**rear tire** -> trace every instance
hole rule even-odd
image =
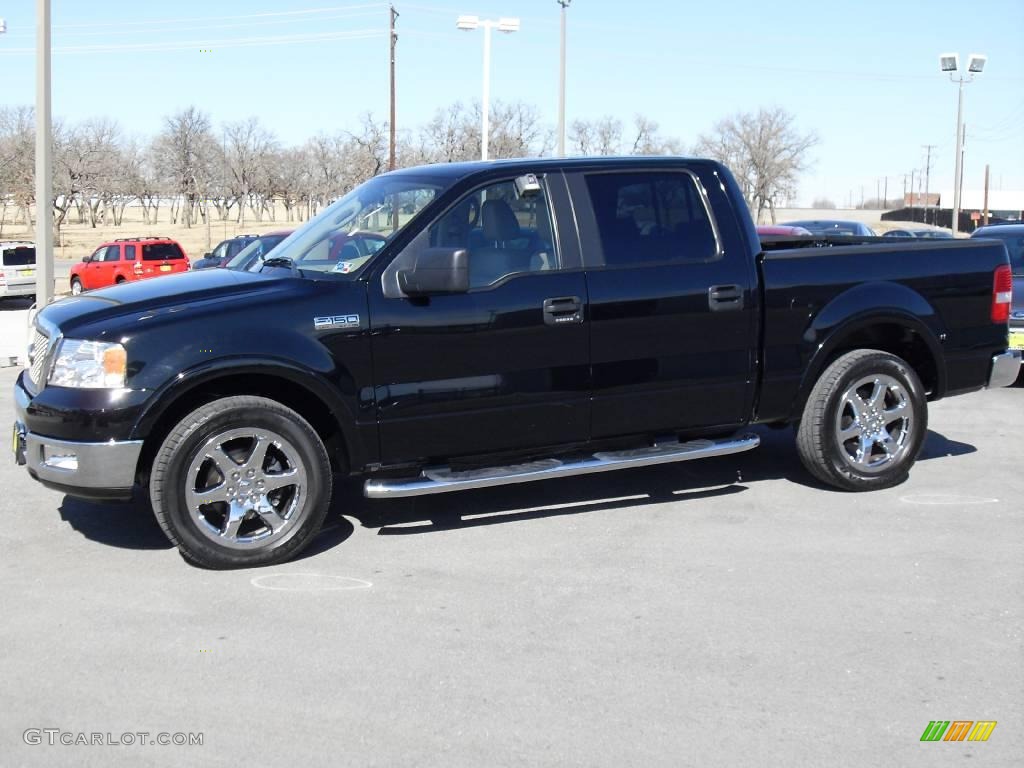
[[[244,568],[279,563],[296,556],[312,539],[321,527],[330,503],[332,475],[325,446],[308,422],[294,411],[270,399],[250,396],[221,398],[188,414],[166,437],[153,462],[149,485],[151,502],[158,523],[186,560],[196,565],[214,569]]]
[[[808,397],[797,433],[797,447],[802,463],[815,478],[829,485],[849,491],[869,491],[894,486],[905,480],[921,449],[927,430],[927,404],[922,383],[915,371],[901,358],[879,350],[857,350],[841,356],[823,372]]]

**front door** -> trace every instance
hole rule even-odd
[[[593,438],[737,426],[748,418],[756,349],[756,285],[749,254],[735,243],[726,243],[710,210],[709,189],[694,172],[683,170],[578,173],[569,180],[580,222],[590,298],[593,381]]]
[[[390,463],[530,449],[586,441],[589,436],[589,350],[585,321],[586,287],[561,175],[553,174],[525,188],[511,178],[486,184],[466,195],[422,231],[369,286],[375,388],[382,461]],[[465,294],[410,298],[401,293],[395,274],[421,247],[459,248],[469,251],[470,290]]]

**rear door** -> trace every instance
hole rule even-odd
[[[559,173],[539,177],[539,191],[520,194],[513,177],[490,181],[466,194],[430,224],[368,285],[376,403],[382,460],[387,463],[520,450],[585,441],[589,436],[589,352],[585,319],[586,285],[563,177]],[[398,289],[397,271],[411,264],[419,248],[464,248],[469,254],[470,291],[462,294],[409,298]]]
[[[756,278],[752,263],[740,247],[728,247],[714,218],[707,190],[718,183],[685,169],[662,169],[646,171],[579,172],[569,176],[575,211],[579,217],[590,304],[593,402],[592,437],[596,439],[620,435],[733,427],[746,421],[750,410],[756,349]],[[736,226],[730,219],[723,228]]]

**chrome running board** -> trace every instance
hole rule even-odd
[[[458,471],[452,471],[448,466],[424,469],[417,478],[371,479],[364,483],[364,495],[368,498],[399,498],[490,487],[608,471],[727,455],[755,449],[761,441],[757,435],[745,434],[722,440],[699,439],[686,442],[675,441],[637,449],[598,452],[586,457],[574,458],[547,458],[515,465]]]

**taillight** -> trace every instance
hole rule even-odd
[[[133,270],[135,275],[143,275],[143,265],[139,262],[135,262],[133,266]]]
[[[1013,283],[1010,265],[1002,265],[997,267],[994,273],[991,312],[991,318],[994,323],[1008,323],[1012,301]]]

